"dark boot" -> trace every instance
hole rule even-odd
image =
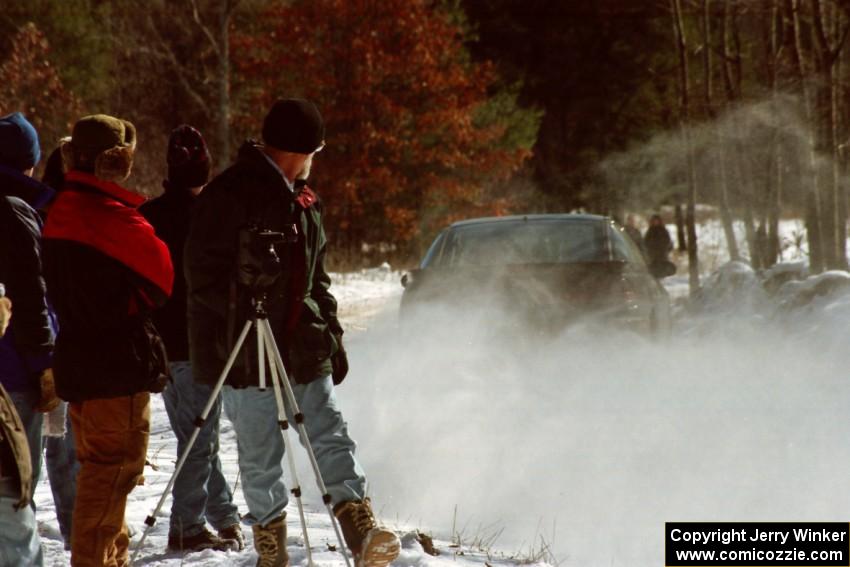
[[[341,503],[334,507],[334,512],[340,524],[347,545],[354,556],[356,567],[384,567],[396,559],[400,552],[400,541],[394,532],[378,526],[371,508],[369,498],[359,501],[352,501]]]
[[[211,549],[220,551],[237,550],[235,542],[222,539],[213,534],[205,528],[199,533],[192,536],[184,536],[180,534],[169,534],[168,541],[168,548],[173,551],[196,552]]]
[[[255,525],[252,527],[254,536],[254,548],[258,555],[256,567],[287,567],[289,564],[289,559],[286,547],[286,529],[285,514],[265,526]]]

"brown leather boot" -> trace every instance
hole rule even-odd
[[[340,524],[346,543],[354,556],[356,567],[384,567],[396,559],[400,552],[400,541],[394,532],[378,526],[371,508],[369,498],[359,501],[351,501],[338,504],[334,508],[334,512]]]
[[[289,564],[289,558],[286,547],[286,529],[285,514],[274,520],[265,526],[255,525],[252,528],[254,536],[254,548],[258,555],[256,567],[287,567]]]
[[[235,547],[236,551],[243,551],[245,544],[244,539],[240,525],[235,523],[218,531],[218,537],[226,541],[232,541]]]

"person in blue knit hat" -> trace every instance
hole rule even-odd
[[[14,313],[5,336],[0,341],[0,384],[7,390],[26,433],[31,462],[29,479],[15,478],[8,466],[0,465],[0,565],[42,565],[43,561],[31,501],[31,491],[40,477],[43,413],[50,411],[59,404],[54,385],[51,364],[54,335],[51,325],[41,264],[41,220],[36,210],[45,206],[54,195],[51,189],[31,177],[41,155],[37,132],[20,112],[0,117],[0,281],[14,306]],[[30,506],[16,507],[11,504],[30,499]]]

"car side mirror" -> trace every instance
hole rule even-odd
[[[675,264],[668,260],[658,262],[654,262],[648,266],[650,272],[653,277],[657,279],[661,279],[676,274],[677,269]]]

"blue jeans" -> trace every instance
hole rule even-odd
[[[12,505],[18,500],[18,491],[11,488],[7,482],[0,481],[0,566],[7,567],[30,564],[37,566],[43,565],[43,557],[36,524],[34,498],[31,499],[31,505],[16,511]],[[30,391],[8,392],[25,428],[31,455],[33,475],[32,489],[34,494],[40,476],[41,466],[42,432],[43,415],[34,410],[39,398],[39,391]]]
[[[283,479],[284,442],[277,420],[277,408],[273,388],[262,391],[255,387],[236,389],[226,386],[223,391],[224,407],[237,435],[238,460],[243,482],[243,492],[250,512],[245,518],[246,523],[264,525],[281,516],[288,502],[288,491]],[[304,423],[325,483],[333,504],[364,498],[367,484],[364,472],[355,457],[356,443],[348,436],[347,425],[337,405],[331,377],[329,376],[304,385],[294,385],[293,390],[300,409],[305,417]],[[287,416],[294,427],[291,411],[287,406]]]
[[[76,479],[80,466],[76,456],[73,434],[71,430],[70,416],[66,414],[66,432],[64,437],[44,437],[46,467],[57,515],[60,531],[64,541],[66,549],[70,549],[73,511],[76,497]]]
[[[173,501],[170,520],[170,535],[189,537],[196,535],[205,529],[206,520],[216,529],[220,530],[239,522],[237,506],[233,504],[232,491],[223,474],[219,457],[219,420],[222,406],[220,395],[216,400],[174,484],[172,491]],[[165,406],[171,426],[177,438],[178,457],[182,455],[195,427],[195,420],[202,412],[212,393],[212,387],[193,382],[190,362],[180,361],[170,364],[173,381],[163,392]]]
[[[36,412],[35,407],[39,401],[40,395],[38,390],[9,392],[26,432],[32,462],[33,480],[32,485],[34,493],[41,476],[42,436],[43,414]],[[33,497],[31,505],[33,512],[35,512],[35,501]]]
[[[19,500],[19,489],[16,482],[8,478],[2,478],[0,482],[0,567],[19,567],[23,565],[37,567],[43,567],[44,563],[43,553],[38,534],[34,510],[29,505],[17,510],[13,507]]]

